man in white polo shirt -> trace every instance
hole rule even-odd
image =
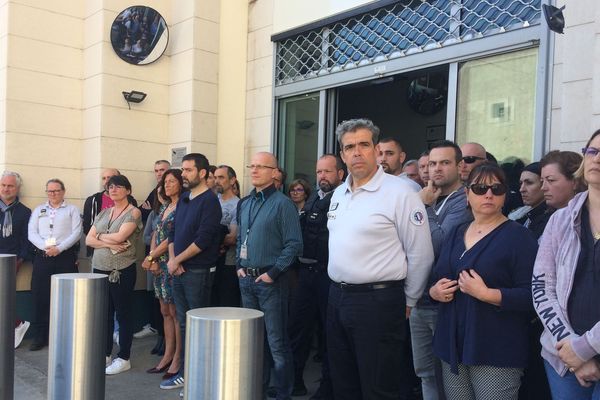
[[[330,289],[327,322],[327,340],[334,395],[336,399],[398,399],[400,395],[400,382],[397,373],[401,369],[408,313],[423,293],[433,260],[433,251],[425,207],[418,196],[403,179],[385,173],[377,163],[379,129],[368,119],[343,121],[336,129],[342,159],[348,168],[349,178],[334,191],[328,213],[329,245],[329,258],[328,271],[333,283]]]

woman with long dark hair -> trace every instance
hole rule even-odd
[[[155,295],[159,300],[164,323],[164,329],[165,351],[163,357],[157,365],[146,372],[151,373],[162,373],[166,371],[165,379],[175,375],[179,370],[181,346],[181,341],[179,325],[176,314],[176,309],[172,293],[172,276],[168,272],[167,266],[168,258],[168,233],[174,223],[175,209],[183,188],[183,182],[180,169],[169,169],[164,174],[159,185],[159,191],[166,202],[160,207],[151,243],[150,251],[143,263],[142,267],[154,273],[154,283]]]

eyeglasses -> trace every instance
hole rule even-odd
[[[497,196],[504,195],[507,191],[506,185],[501,184],[496,184],[489,185],[481,184],[473,184],[469,186],[470,190],[476,195],[484,195],[491,189],[493,195]]]
[[[251,170],[255,169],[259,170],[270,169],[276,169],[276,167],[269,166],[265,165],[255,164],[257,165],[253,164],[251,165],[247,165],[246,168]]]
[[[109,190],[116,189],[124,189],[125,187],[125,186],[113,184],[109,185],[108,188]]]
[[[46,190],[46,193],[49,194],[53,195],[62,192],[62,189],[58,189],[60,190]]]
[[[583,148],[582,149],[582,153],[584,156],[595,157],[600,153],[600,149],[599,149],[592,147],[585,147]]]
[[[292,189],[291,188],[290,193],[292,192],[303,193],[305,190],[302,188],[294,188],[296,189]]]
[[[472,164],[480,160],[484,160],[486,159],[481,157],[475,156],[465,156],[461,159],[467,164]]]

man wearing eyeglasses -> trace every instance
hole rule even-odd
[[[486,161],[486,150],[481,144],[477,143],[464,143],[460,148],[462,155],[462,159],[463,163],[460,169],[460,178],[462,182],[466,182],[471,171],[476,167],[480,165]]]
[[[277,400],[289,400],[291,395],[293,382],[293,364],[291,347],[287,331],[288,293],[288,281],[287,270],[302,251],[302,236],[296,207],[288,197],[277,191],[274,182],[277,171],[277,161],[273,153],[259,152],[252,157],[251,164],[247,166],[254,189],[238,203],[237,264],[237,269],[243,306],[247,308],[257,309],[263,312],[269,349],[265,349],[263,381],[266,390],[270,369],[269,350],[272,357]]]
[[[431,147],[428,158],[428,174],[430,179],[427,185],[419,194],[426,207],[435,258],[434,265],[448,233],[453,227],[473,219],[471,212],[467,208],[466,192],[460,179],[460,170],[464,162],[460,148],[453,142],[444,140],[434,143]],[[415,372],[421,379],[423,398],[429,400],[443,399],[443,388],[441,379],[441,366],[433,354],[432,342],[437,318],[437,304],[430,299],[428,285],[417,305],[412,311],[409,320],[411,332],[412,348]]]
[[[50,179],[46,185],[47,202],[35,208],[30,218],[28,226],[28,239],[35,247],[31,285],[34,312],[32,320],[32,328],[34,335],[34,340],[30,347],[31,351],[39,350],[47,344],[49,323],[50,289],[51,278],[53,274],[77,272],[76,263],[77,255],[75,246],[79,241],[82,230],[82,225],[79,209],[75,206],[65,202],[65,185],[60,179]]]
[[[417,193],[413,192],[405,181],[385,173],[377,163],[379,130],[370,120],[357,119],[340,123],[336,129],[342,159],[348,168],[349,176],[334,192],[328,212],[329,246],[328,273],[333,282],[330,287],[327,315],[327,343],[334,397],[341,399],[362,399],[397,400],[401,396],[405,346],[407,317],[423,293],[433,260],[433,251],[425,208]]]

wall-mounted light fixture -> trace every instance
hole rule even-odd
[[[557,33],[564,34],[563,30],[565,26],[565,20],[562,12],[565,8],[565,6],[558,8],[554,6],[544,4],[542,6],[545,19],[550,30],[551,30]]]
[[[130,107],[130,103],[139,103],[143,101],[146,98],[147,94],[139,91],[132,90],[131,92],[127,92],[123,91],[122,93],[128,105],[129,109],[131,109]]]

